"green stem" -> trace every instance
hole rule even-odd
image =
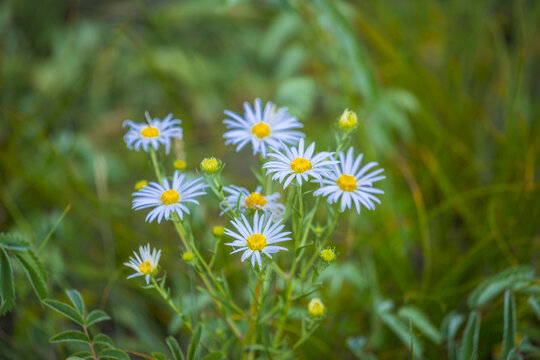
[[[173,302],[171,298],[167,292],[160,286],[159,286],[154,277],[153,276],[151,280],[154,287],[160,295],[166,302],[176,314],[178,314],[188,329],[192,332],[193,332],[192,326],[191,324],[186,318],[180,308],[177,307]]]
[[[65,216],[69,211],[71,208],[71,204],[68,204],[63,212],[60,216],[47,235],[40,245],[40,246],[37,252],[39,254],[45,246],[50,238],[52,237],[52,235]]]
[[[161,184],[163,180],[163,176],[161,171],[155,150],[151,147],[150,148],[150,154],[154,170],[157,178],[160,184]]]

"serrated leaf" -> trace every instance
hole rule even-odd
[[[99,352],[98,357],[104,359],[128,360],[131,358],[124,352],[118,349],[111,348],[107,348]]]
[[[95,310],[91,312],[90,312],[88,316],[86,318],[86,322],[87,326],[91,326],[99,322],[109,320],[111,319],[109,315],[103,311],[101,310]]]
[[[0,248],[12,251],[26,251],[30,249],[30,243],[26,240],[19,236],[12,234],[0,233]]]
[[[514,294],[507,290],[504,296],[504,322],[503,343],[502,358],[507,359],[508,355],[516,346],[515,342],[517,327],[516,311],[515,298]]]
[[[161,353],[157,352],[152,352],[151,355],[157,360],[169,360],[167,356]]]
[[[394,333],[411,351],[414,351],[415,356],[422,357],[423,353],[423,348],[420,342],[414,334],[410,331],[409,327],[398,318],[394,315],[388,312],[384,312],[380,315],[383,321]]]
[[[225,354],[224,353],[220,351],[215,351],[217,352],[213,352],[205,356],[202,360],[218,360],[224,358]]]
[[[528,303],[529,305],[536,315],[537,318],[540,322],[540,304],[535,297],[532,296],[528,298]]]
[[[9,311],[13,306],[15,302],[15,295],[14,282],[13,271],[10,259],[4,249],[0,249],[0,296],[1,302],[0,311],[0,315],[2,315]]]
[[[80,331],[74,330],[68,330],[55,335],[49,339],[49,342],[53,343],[62,342],[80,342],[87,343],[90,341],[87,335],[84,333]]]
[[[40,261],[37,257],[34,252],[30,250],[30,251],[14,253],[16,258],[22,266],[27,278],[31,285],[38,298],[41,300],[45,299],[48,295],[47,280],[47,276]]]
[[[194,358],[199,345],[202,332],[202,328],[200,324],[199,324],[193,333],[191,341],[188,350],[187,360],[193,360]]]
[[[461,360],[476,360],[478,356],[478,345],[480,328],[481,316],[478,311],[472,311],[469,316],[467,324],[465,329],[460,348],[459,357],[457,357]]]
[[[84,316],[85,310],[85,305],[81,295],[80,294],[77,290],[73,289],[70,289],[65,291],[77,311],[82,315]]]
[[[469,307],[474,308],[481,307],[502,293],[506,290],[515,290],[534,281],[534,274],[531,268],[527,266],[520,266],[507,269],[491,277],[484,281],[469,295],[468,302]]]
[[[42,302],[52,309],[72,320],[80,325],[84,325],[84,321],[81,315],[77,311],[76,309],[69,305],[65,303],[55,300],[47,299]]]
[[[427,315],[417,308],[413,306],[405,306],[400,308],[398,312],[398,316],[411,321],[414,327],[415,327],[427,337],[435,343],[440,345],[441,339],[441,335],[438,329],[433,326]]]
[[[112,348],[114,348],[114,343],[110,337],[105,334],[100,333],[95,336],[92,341],[95,344]]]
[[[166,338],[166,342],[172,354],[174,360],[183,360],[185,359],[181,349],[178,343],[174,337],[170,336]]]

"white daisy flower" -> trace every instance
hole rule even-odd
[[[185,175],[175,171],[173,177],[171,186],[167,178],[165,178],[162,185],[156,182],[152,182],[141,190],[137,192],[133,193],[134,198],[133,203],[133,209],[138,210],[152,207],[156,207],[149,212],[146,218],[146,222],[152,222],[155,218],[160,223],[162,219],[169,220],[170,214],[176,212],[181,219],[183,219],[183,213],[190,213],[184,203],[190,203],[199,204],[195,197],[206,194],[204,190],[208,185],[201,183],[204,179],[200,178],[190,181],[185,181]]]
[[[334,153],[326,152],[321,152],[313,156],[316,143],[313,143],[304,150],[304,139],[299,140],[298,148],[292,147],[283,147],[283,151],[273,148],[274,153],[269,153],[269,157],[276,159],[263,164],[263,168],[267,169],[267,174],[274,173],[272,180],[279,179],[280,184],[286,178],[284,185],[285,189],[295,178],[297,183],[301,185],[303,181],[308,181],[308,177],[312,177],[319,180],[331,170],[328,167],[337,162],[331,159]]]
[[[369,173],[366,172],[378,164],[375,162],[371,162],[359,168],[363,157],[361,153],[355,160],[353,147],[350,147],[346,155],[342,152],[339,153],[339,165],[335,164],[331,173],[326,175],[322,182],[323,186],[315,191],[314,195],[328,196],[327,202],[332,203],[336,203],[341,196],[341,211],[351,207],[353,201],[358,214],[362,204],[368,209],[372,211],[375,207],[375,202],[380,204],[380,200],[372,194],[384,194],[382,190],[373,187],[374,182],[384,179],[386,177],[378,174],[383,173],[383,169],[378,169]]]
[[[172,138],[182,139],[182,128],[180,127],[181,121],[178,119],[174,119],[172,114],[167,115],[163,120],[156,118],[151,118],[149,112],[144,112],[148,123],[136,123],[130,120],[124,120],[123,127],[129,126],[130,128],[124,137],[125,141],[129,149],[133,148],[138,152],[141,146],[147,152],[150,145],[157,151],[159,144],[164,144],[166,153],[169,154]]]
[[[220,207],[225,213],[228,209],[227,204],[235,210],[238,206],[238,210],[244,213],[248,210],[256,211],[260,210],[266,213],[271,213],[275,221],[282,217],[285,212],[285,206],[277,201],[280,197],[279,193],[263,196],[262,193],[262,186],[257,187],[254,192],[250,192],[245,188],[233,185],[223,187],[223,191],[228,194],[225,199],[226,201],[221,202]]]
[[[159,261],[161,254],[161,250],[156,250],[155,248],[151,251],[149,243],[145,246],[139,246],[139,253],[133,252],[134,256],[130,256],[129,261],[123,264],[137,271],[135,273],[130,275],[126,278],[128,279],[140,276],[145,276],[145,279],[148,285],[151,278],[157,271]]]
[[[225,144],[230,144],[237,145],[236,151],[239,151],[251,142],[253,149],[253,156],[260,152],[262,157],[266,159],[267,151],[267,146],[278,148],[282,146],[282,143],[289,144],[296,144],[298,140],[304,136],[303,132],[292,130],[304,127],[296,118],[288,113],[287,108],[276,108],[274,104],[270,102],[266,104],[263,112],[261,99],[256,99],[254,103],[254,110],[248,102],[244,102],[244,118],[231,111],[225,111],[225,115],[231,117],[223,121],[229,131],[225,132],[223,136],[226,140]]]
[[[281,250],[287,250],[286,247],[271,245],[279,242],[291,240],[291,238],[286,236],[292,234],[289,232],[282,232],[284,225],[279,222],[273,222],[272,217],[262,214],[259,217],[259,212],[255,212],[252,227],[244,215],[231,221],[236,231],[226,229],[225,234],[235,239],[233,242],[224,244],[238,249],[236,249],[230,253],[244,252],[241,259],[242,262],[250,256],[253,268],[255,265],[256,260],[262,270],[261,252],[272,259],[271,254],[276,253]]]

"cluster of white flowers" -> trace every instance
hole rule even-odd
[[[341,199],[339,210],[343,212],[354,205],[358,214],[363,207],[373,210],[380,201],[375,195],[384,192],[374,187],[374,183],[383,179],[383,169],[371,170],[378,164],[372,161],[361,167],[363,155],[355,156],[352,146],[347,152],[315,152],[315,143],[305,146],[304,140],[305,134],[299,131],[303,126],[296,117],[290,115],[286,108],[278,108],[269,101],[264,107],[260,99],[256,99],[253,108],[248,102],[244,103],[244,117],[230,111],[224,111],[228,118],[223,121],[227,129],[223,136],[226,144],[236,145],[236,152],[240,151],[251,142],[253,155],[259,154],[264,161],[263,169],[286,189],[291,183],[301,187],[306,182],[314,182],[320,186],[313,192],[313,196],[325,196],[329,204],[337,203]],[[273,244],[290,239],[281,222],[286,210],[285,205],[279,203],[280,193],[264,194],[260,185],[252,192],[240,186],[231,185],[223,187],[224,196],[220,205],[223,213],[233,217],[231,224],[234,230],[226,229],[225,234],[235,240],[226,244],[234,249],[232,253],[243,252],[242,261],[250,257],[253,267],[256,263],[262,268],[261,253],[271,258],[271,254],[287,248]],[[171,182],[166,178],[145,185],[133,194],[133,210],[152,208],[146,217],[147,222],[166,220],[182,221],[185,214],[189,214],[188,203],[199,204],[195,198],[205,194],[205,190],[208,186],[200,176],[188,182],[186,175],[175,170]],[[160,144],[165,146],[165,153],[169,152],[173,139],[182,139],[181,121],[173,118],[172,114],[161,120],[146,113],[147,123],[136,123],[127,119],[123,125],[131,127],[125,137],[127,146],[138,151],[141,147],[146,151],[158,150]],[[155,273],[160,252],[150,254],[149,246],[125,264],[138,271],[133,276],[145,275],[147,279]],[[345,131],[349,131],[357,124],[356,115],[347,110],[346,120],[340,119],[339,126]],[[221,163],[212,157],[206,160],[207,174],[213,174],[221,170]]]

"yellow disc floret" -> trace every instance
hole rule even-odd
[[[250,236],[249,236],[247,240],[247,247],[254,251],[261,250],[265,248],[267,243],[265,237],[261,234],[254,234]]]
[[[187,164],[185,160],[179,159],[175,161],[174,161],[173,165],[175,169],[180,170],[184,170],[186,168]]]
[[[141,180],[137,182],[134,187],[136,191],[143,189],[147,184],[148,186],[148,181],[144,180]]]
[[[261,194],[253,192],[246,198],[245,203],[246,207],[253,210],[262,208],[267,202],[267,200]]]
[[[291,162],[290,169],[297,173],[302,173],[308,170],[312,169],[312,165],[310,161],[306,159],[302,158],[296,158]]]
[[[338,184],[339,188],[345,191],[351,192],[356,190],[357,186],[355,177],[350,175],[342,175],[338,178],[337,182],[337,186]]]
[[[219,161],[214,157],[209,157],[211,158],[206,158],[201,161],[201,169],[208,174],[213,174],[217,172],[219,168]]]
[[[335,258],[336,255],[335,254],[334,250],[327,248],[328,249],[324,249],[320,252],[320,256],[323,261],[327,263],[328,263],[332,262]]]
[[[152,138],[159,136],[159,129],[156,128],[151,126],[146,126],[146,127],[142,129],[140,133],[143,137]]]
[[[315,317],[318,317],[324,314],[325,309],[324,305],[321,300],[317,298],[313,298],[309,303],[308,306],[308,310],[311,315]]]
[[[172,189],[165,191],[161,196],[161,198],[162,204],[167,205],[175,204],[176,203],[180,200],[180,196],[178,192],[173,189]]]
[[[338,122],[339,126],[342,130],[349,131],[353,129],[357,126],[358,121],[356,113],[347,109],[345,109]]]
[[[257,136],[260,140],[266,137],[270,134],[270,128],[267,124],[263,122],[259,122],[253,126],[251,130],[253,134]]]
[[[194,259],[195,257],[195,255],[191,252],[185,252],[182,256],[182,260],[186,262],[188,262]]]
[[[150,261],[146,260],[147,261],[143,261],[139,266],[139,270],[142,274],[147,275],[152,273],[152,265]]]

